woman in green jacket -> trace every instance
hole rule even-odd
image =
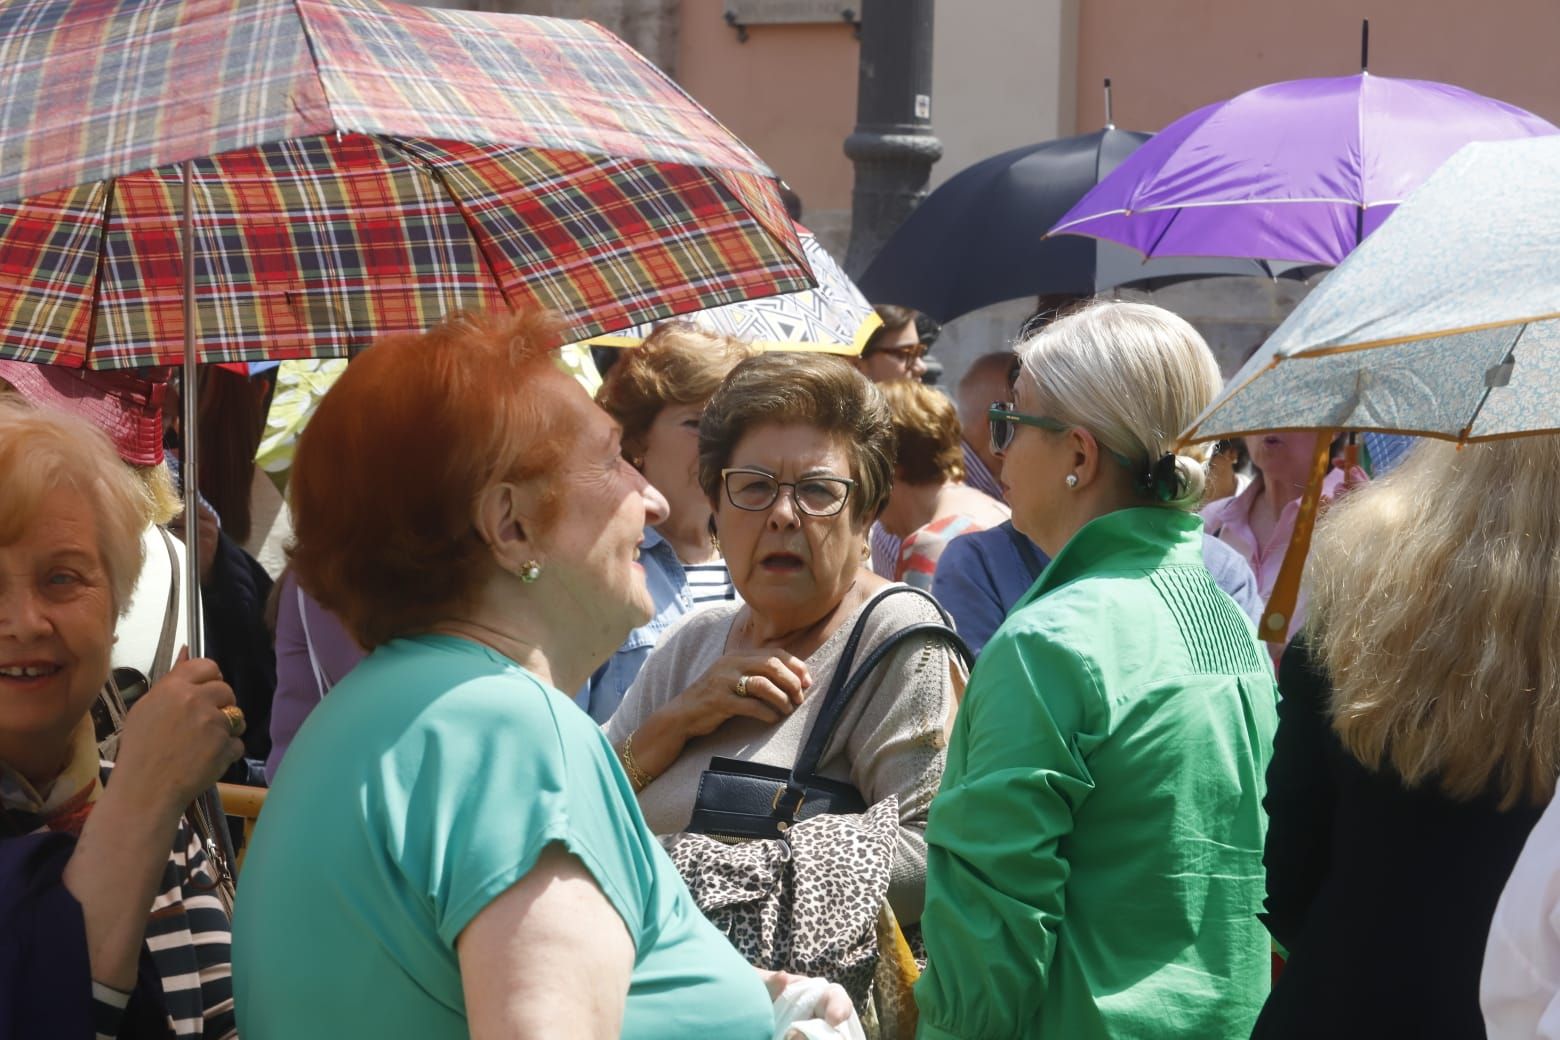
[[[1204,448],[1176,455],[1173,441],[1220,389],[1219,371],[1203,339],[1179,317],[1147,305],[1108,302],[1059,320],[1023,344],[1014,405],[993,407],[991,428],[1016,526],[1053,560],[986,646],[953,729],[943,784],[929,814],[927,898],[923,926],[930,964],[916,988],[923,1038],[1248,1037],[1268,988],[1268,939],[1256,916],[1263,896],[1263,778],[1276,723],[1273,672],[1244,613],[1213,582],[1200,557]]]

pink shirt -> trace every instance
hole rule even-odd
[[[1266,542],[1260,542],[1253,531],[1250,520],[1251,508],[1263,485],[1259,478],[1253,481],[1239,494],[1214,501],[1204,506],[1202,513],[1206,532],[1232,546],[1246,559],[1257,579],[1259,593],[1264,603],[1270,597],[1294,531],[1300,503],[1298,497],[1285,505],[1274,528]],[[1306,593],[1303,585],[1286,636],[1286,641],[1297,632],[1305,617]],[[1324,480],[1323,491],[1328,496],[1336,495],[1345,478],[1341,470],[1331,470]],[[1282,648],[1276,648],[1273,657],[1277,658]]]

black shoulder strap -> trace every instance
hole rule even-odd
[[[821,709],[809,732],[808,738],[791,772],[786,791],[776,808],[792,813],[799,806],[807,784],[815,775],[817,765],[834,734],[854,694],[883,659],[911,639],[936,638],[948,644],[969,668],[974,657],[960,636],[953,630],[951,618],[935,599],[922,590],[903,585],[893,585],[877,594],[863,609],[843,651]],[[898,593],[913,593],[922,597],[937,609],[944,622],[917,622],[901,628],[873,648],[858,668],[854,665],[855,654],[872,612],[886,597]]]

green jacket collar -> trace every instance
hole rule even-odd
[[[1026,605],[1052,590],[1092,573],[1144,571],[1166,566],[1202,566],[1202,519],[1198,514],[1177,509],[1158,507],[1140,507],[1114,511],[1092,521],[1080,528],[1051,561],[1030,590],[1013,609]]]

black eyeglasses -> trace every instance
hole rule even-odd
[[[758,512],[767,510],[776,502],[782,488],[790,489],[793,502],[799,512],[816,517],[826,517],[838,514],[844,506],[856,482],[848,478],[829,476],[807,477],[795,482],[780,482],[772,475],[759,470],[727,468],[721,474],[727,497],[732,505],[741,510]]]
[[[1012,443],[1018,424],[1031,426],[1055,433],[1064,432],[1070,428],[1068,424],[1046,417],[1032,416],[1015,411],[1010,402],[993,402],[988,410],[990,448],[995,453],[1005,452]]]

